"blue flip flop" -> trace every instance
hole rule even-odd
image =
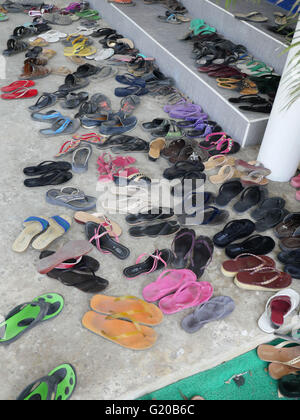
[[[99,129],[100,134],[109,136],[111,135],[118,134],[122,134],[129,131],[133,130],[136,127],[137,123],[137,118],[133,116],[127,118],[121,115],[121,113],[119,114],[115,114],[112,118],[112,119],[106,122],[102,123]]]
[[[139,77],[136,77],[129,73],[127,73],[123,75],[117,75],[116,77],[116,81],[122,84],[123,84],[131,86],[139,86],[144,88],[146,85],[146,81],[143,79]]]
[[[36,121],[43,122],[49,122],[57,120],[59,118],[63,118],[62,114],[60,112],[53,110],[52,110],[42,114],[44,113],[41,113],[35,112],[31,114],[31,118]]]
[[[149,90],[140,86],[132,85],[134,86],[129,86],[125,88],[116,88],[115,91],[115,95],[118,97],[123,97],[127,96],[132,95],[140,96],[145,95],[149,93]]]
[[[72,134],[76,132],[80,127],[80,122],[76,120],[72,120],[68,118],[64,117],[60,117],[62,118],[57,118],[54,122],[51,128],[40,130],[40,133],[45,136],[54,136]]]

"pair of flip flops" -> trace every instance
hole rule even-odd
[[[143,350],[151,348],[157,342],[157,334],[153,327],[159,325],[163,319],[163,314],[154,304],[150,304],[133,296],[122,296],[118,297],[101,295],[95,295],[90,302],[91,310],[85,314],[82,320],[82,325],[88,330],[112,342],[128,349],[137,350]]]
[[[129,215],[125,218],[128,224],[133,225],[129,230],[130,235],[137,238],[146,236],[155,238],[161,236],[170,236],[176,233],[180,230],[180,226],[177,221],[167,220],[174,216],[174,212],[169,210],[167,213],[164,213],[163,209],[151,209],[147,211],[135,214]]]
[[[111,136],[101,144],[97,146],[100,150],[104,150],[110,148],[113,153],[132,152],[130,153],[139,152],[149,152],[149,143],[146,141],[137,137],[130,136],[123,134],[121,135],[115,135]]]
[[[24,229],[14,242],[12,247],[13,251],[20,253],[25,252],[28,248],[32,241],[32,247],[37,250],[42,250],[48,247],[51,243],[65,234],[69,229],[73,221],[68,216],[64,215],[58,215],[50,218],[43,218],[34,216],[30,217],[24,221]]]
[[[24,99],[26,99],[34,97],[38,95],[38,91],[37,89],[33,89],[31,88],[35,86],[35,82],[30,80],[25,80],[21,81],[17,81],[13,82],[10,84],[1,88],[1,98],[5,100]]]
[[[73,134],[80,128],[80,123],[78,120],[74,119],[64,116],[58,111],[53,110],[45,113],[45,114],[37,112],[32,112],[31,118],[39,122],[48,122],[52,124],[49,128],[38,130],[43,135],[49,137]],[[70,96],[66,98],[65,108],[69,105],[76,103],[80,100],[77,94],[71,98]],[[52,100],[56,102],[57,98],[54,94],[54,98],[49,97],[49,96],[45,98],[45,103]],[[43,105],[41,103],[36,105],[40,108]]]
[[[159,307],[164,314],[173,314],[188,308],[196,306],[209,300],[213,293],[213,286],[208,282],[197,282],[197,277],[191,270],[183,269],[169,269],[164,271],[163,271],[156,281],[147,285],[143,290],[143,296],[146,301],[151,302],[155,302],[159,301]]]
[[[36,166],[25,167],[23,171],[26,176],[30,177],[23,182],[26,187],[36,187],[50,185],[57,185],[62,184],[69,181],[72,177],[72,173],[69,171],[72,169],[72,165],[70,163],[62,161],[63,162],[45,161]]]

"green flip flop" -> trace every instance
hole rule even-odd
[[[76,12],[75,15],[82,18],[89,20],[98,20],[102,18],[96,10],[89,9],[81,12]]]
[[[7,21],[8,19],[7,15],[4,13],[0,13],[0,22],[3,21]]]
[[[62,364],[53,370],[46,376],[39,379],[26,387],[19,396],[16,400],[28,401],[32,400],[39,401],[51,401],[68,400],[72,395],[75,389],[77,383],[77,379],[76,372],[73,366],[69,364]]]
[[[17,306],[9,312],[4,321],[0,323],[0,344],[4,344],[7,345],[20,338],[24,334],[37,325],[42,322],[44,322],[54,318],[60,314],[64,306],[64,299],[61,295],[54,293],[47,293],[36,298],[31,302],[27,302]]]
[[[202,19],[193,19],[190,24],[190,30],[194,32],[195,35],[195,30],[196,32],[199,28],[204,26],[205,25],[205,21]]]

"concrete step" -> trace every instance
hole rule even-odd
[[[166,9],[160,5],[145,5],[142,1],[136,2],[136,7],[131,7],[111,4],[104,0],[93,0],[92,5],[101,12],[107,22],[125,36],[134,40],[137,48],[145,55],[155,57],[157,63],[165,74],[175,79],[177,87],[195,102],[203,106],[205,112],[209,114],[210,119],[218,122],[221,126],[232,138],[240,143],[242,147],[255,145],[261,142],[268,120],[268,115],[251,112],[242,112],[237,106],[230,103],[228,99],[233,96],[238,96],[237,92],[219,88],[216,83],[215,79],[197,71],[194,60],[191,56],[192,47],[191,43],[180,41],[189,28],[189,24],[178,25],[164,24],[157,20],[157,16],[164,14]]]

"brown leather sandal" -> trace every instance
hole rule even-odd
[[[21,74],[19,78],[20,79],[24,79],[26,80],[31,79],[29,80],[41,78],[48,76],[51,72],[50,69],[42,65],[38,65],[30,62],[30,61],[24,63],[23,72],[22,76]]]

